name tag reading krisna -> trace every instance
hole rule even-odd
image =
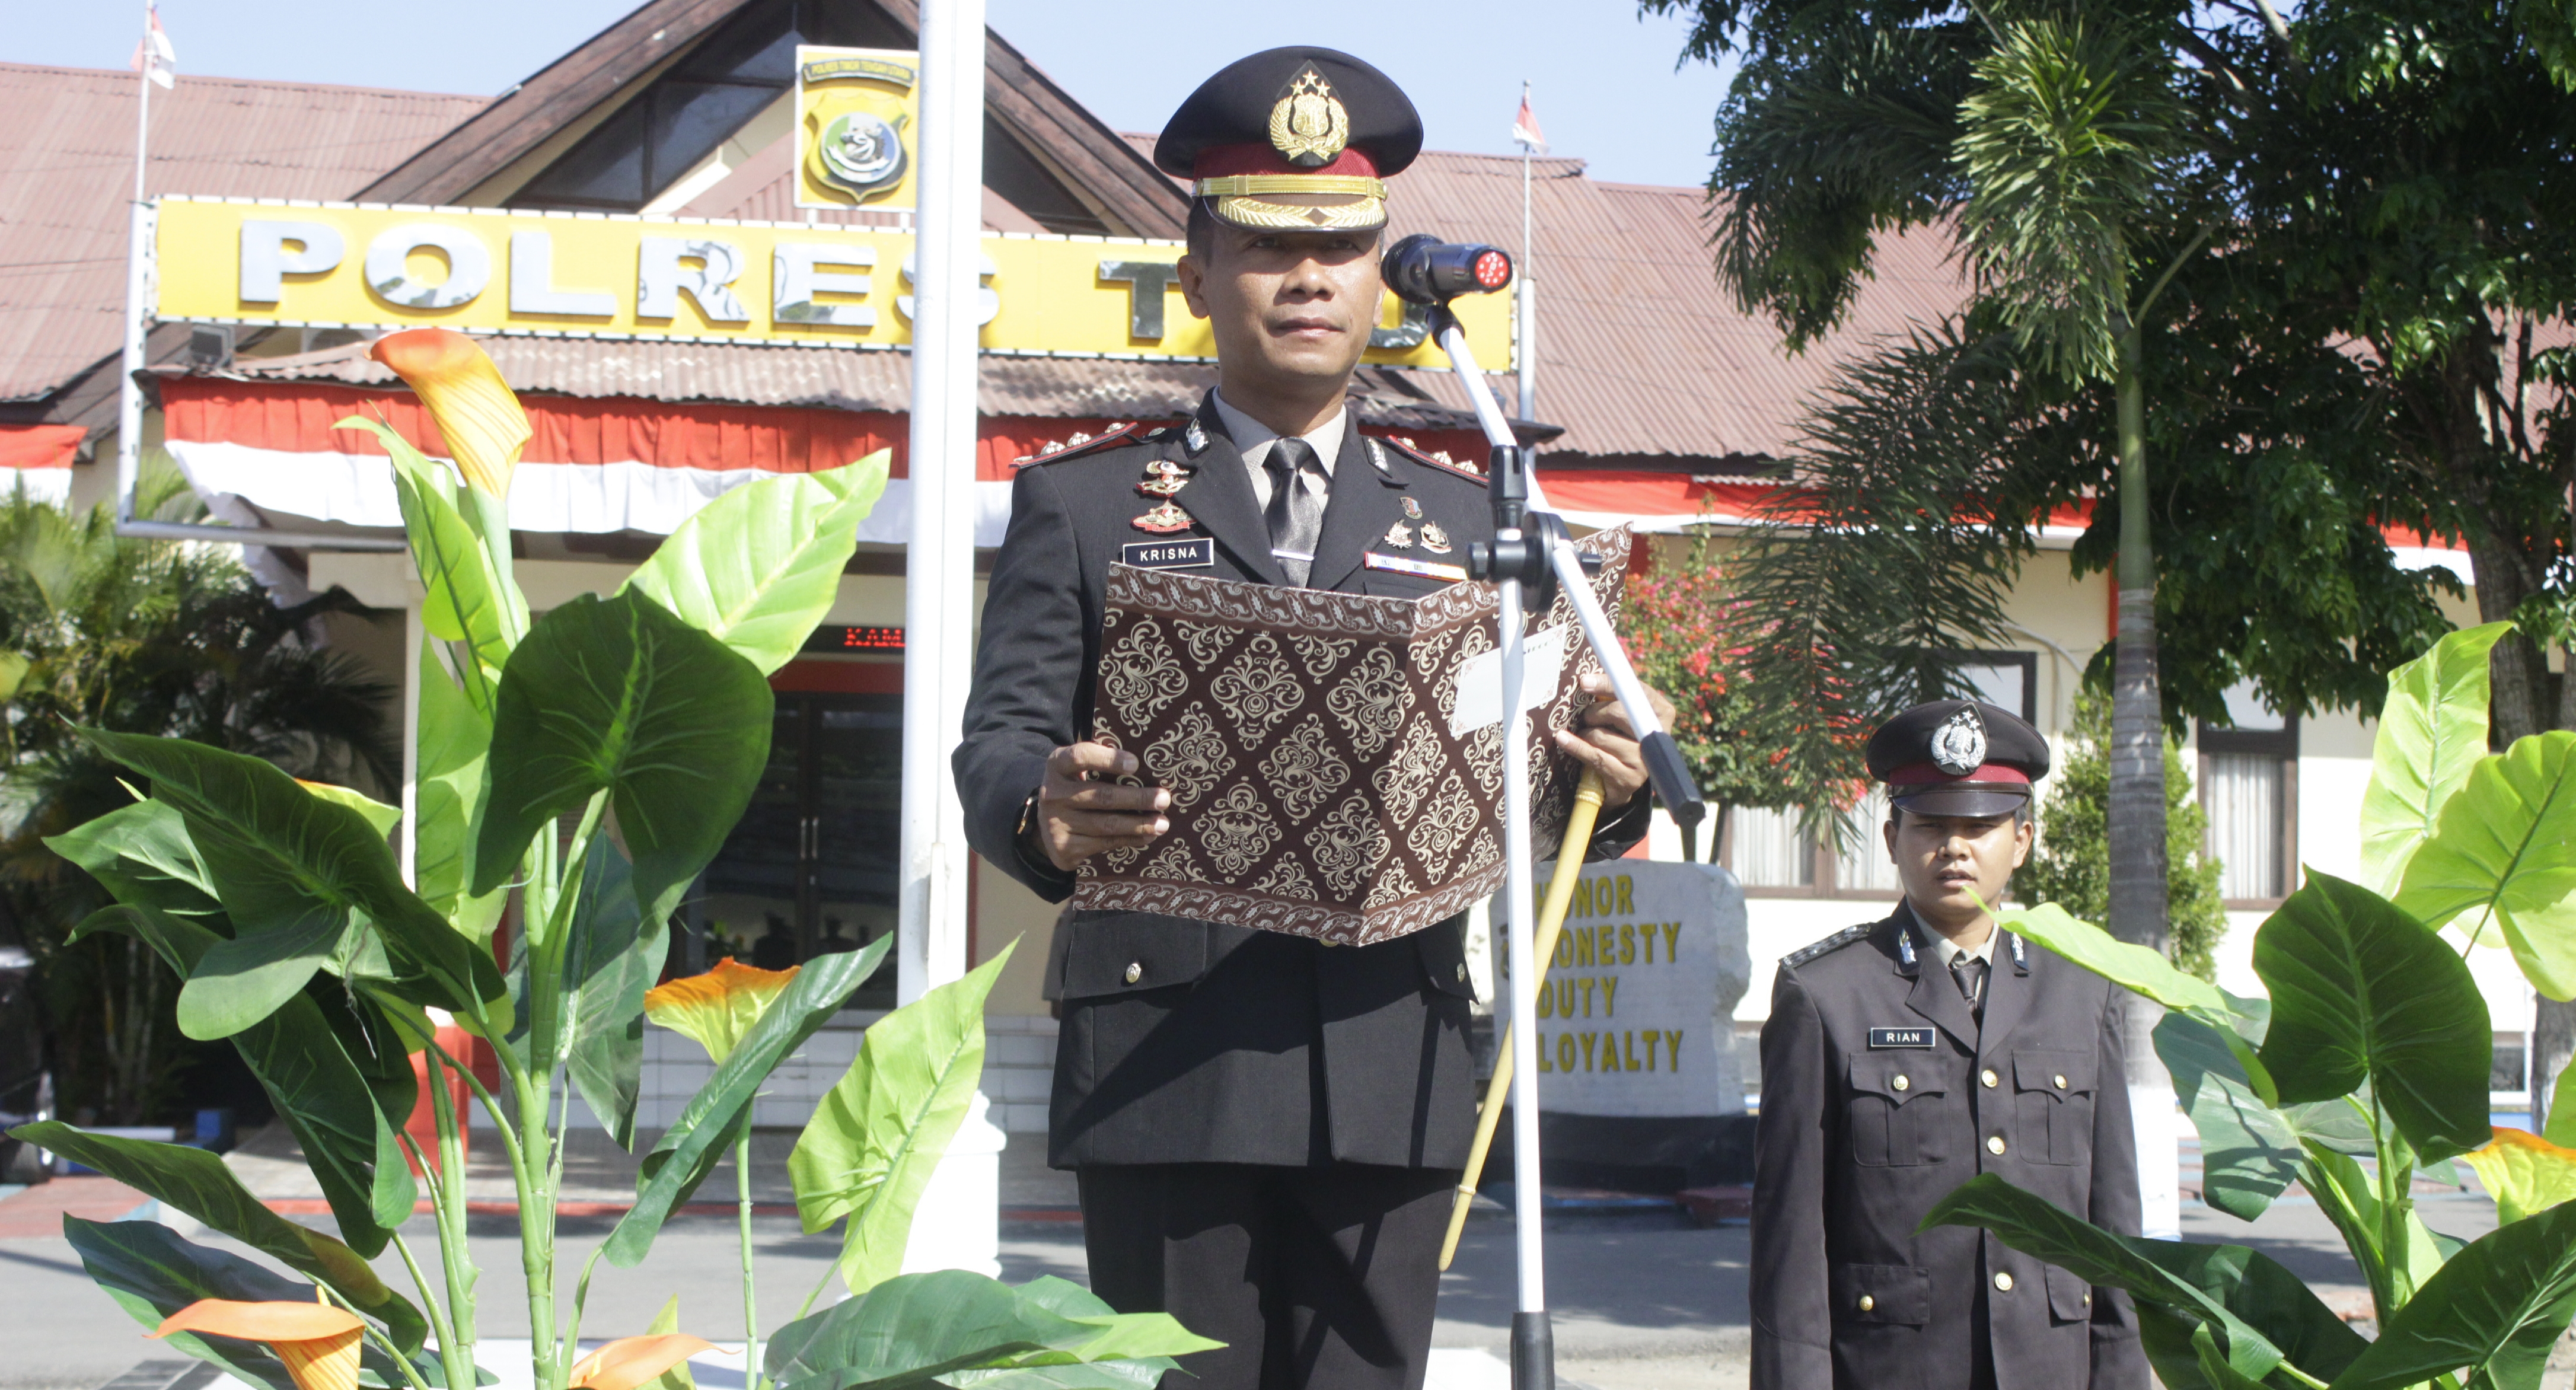
[[[1871,1050],[1890,1049],[1930,1049],[1934,1046],[1933,1029],[1927,1026],[1909,1026],[1905,1027],[1872,1027],[1868,1029],[1868,1045]]]
[[[1135,568],[1160,569],[1213,567],[1213,540],[1207,536],[1182,540],[1125,543],[1121,547],[1121,563]]]

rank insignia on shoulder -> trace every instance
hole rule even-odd
[[[1410,549],[1413,543],[1412,535],[1407,525],[1402,521],[1397,521],[1391,525],[1381,543],[1393,549]]]
[[[1934,1030],[1927,1026],[1874,1026],[1867,1030],[1868,1047],[1873,1050],[1892,1049],[1931,1049],[1934,1045]]]
[[[1399,573],[1451,583],[1463,582],[1469,578],[1467,570],[1463,567],[1374,552],[1364,552],[1364,563],[1367,568]]]
[[[1421,543],[1424,548],[1435,553],[1449,553],[1453,547],[1446,532],[1438,523],[1427,520],[1421,523],[1420,531]]]
[[[1115,423],[1097,436],[1079,430],[1061,440],[1049,441],[1035,454],[1017,459],[1015,466],[1021,467],[1102,450],[1123,442],[1132,442],[1141,429],[1139,422]]]
[[[1793,969],[1865,938],[1873,928],[1869,924],[1851,927],[1808,945],[1785,956],[1781,963],[1784,968]]]
[[[1166,499],[1132,520],[1131,524],[1138,529],[1157,534],[1171,534],[1191,528],[1196,523],[1190,515]]]

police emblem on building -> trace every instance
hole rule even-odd
[[[909,145],[917,130],[917,55],[909,52],[799,46],[797,70],[797,206],[815,208],[909,208],[913,162]]]

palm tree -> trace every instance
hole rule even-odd
[[[107,505],[76,514],[19,493],[0,500],[0,700],[6,700],[5,744],[0,744],[0,905],[38,964],[59,1097],[67,1114],[88,1110],[107,1122],[140,1122],[166,1102],[184,1071],[185,1044],[171,1020],[175,984],[151,952],[124,936],[73,940],[79,921],[109,901],[98,885],[47,847],[44,840],[131,800],[116,771],[76,739],[74,725],[183,737],[268,758],[297,775],[389,794],[399,786],[401,763],[382,706],[394,692],[318,641],[324,615],[363,611],[339,590],[281,609],[242,565],[217,547],[119,537]],[[147,515],[186,520],[197,502],[173,471],[148,471],[138,504]]]

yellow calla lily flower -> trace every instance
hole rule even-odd
[[[427,406],[452,456],[469,485],[496,498],[507,495],[512,471],[532,433],[524,410],[488,355],[470,337],[442,328],[421,328],[388,335],[374,343],[369,354],[408,383]]]
[[[206,1298],[170,1315],[150,1336],[157,1338],[184,1331],[263,1342],[279,1357],[300,1390],[355,1390],[358,1380],[363,1322],[348,1311],[328,1304],[287,1301],[248,1302]]]
[[[715,1350],[714,1345],[692,1335],[672,1333],[621,1338],[608,1343],[573,1364],[567,1390],[634,1390],[696,1353]]]
[[[787,988],[801,966],[777,972],[746,966],[729,957],[702,975],[674,980],[650,990],[645,997],[646,1013],[651,1020],[697,1040],[718,1064],[725,1060],[775,999]]]

